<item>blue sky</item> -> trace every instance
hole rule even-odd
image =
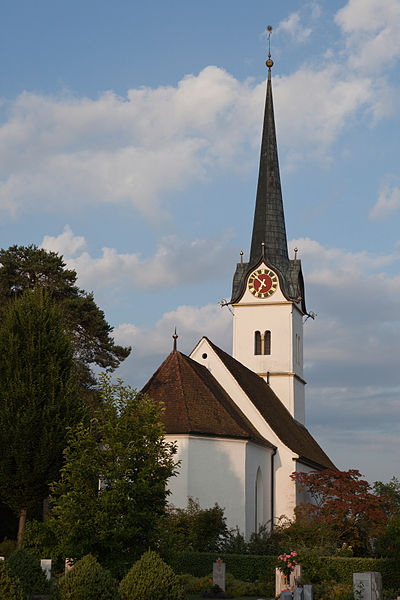
[[[399,69],[400,47],[400,0],[299,1],[242,3],[236,0],[143,2],[138,1],[3,1],[0,8],[0,246],[35,243],[62,253],[68,265],[77,269],[80,286],[93,291],[119,342],[134,346],[132,355],[118,372],[125,381],[140,388],[172,348],[172,329],[177,325],[179,349],[188,353],[203,334],[230,352],[231,348],[231,315],[217,303],[230,296],[232,277],[240,250],[249,251],[256,186],[265,86],[266,25],[272,24],[273,90],[289,248],[298,246],[305,276],[307,307],[319,315],[305,324],[305,354],[308,426],[340,469],[357,468],[371,481],[400,477],[399,391],[400,203]]]

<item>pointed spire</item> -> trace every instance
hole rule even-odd
[[[288,261],[287,241],[284,216],[280,178],[272,94],[271,68],[273,64],[269,47],[268,59],[266,63],[268,70],[268,74],[265,109],[260,161],[258,185],[251,247],[250,258],[250,265],[258,262],[262,255],[262,242],[265,246],[264,250],[266,260],[273,265],[279,265]],[[269,40],[272,28],[268,26]]]

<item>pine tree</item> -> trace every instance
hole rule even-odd
[[[27,512],[48,495],[48,484],[57,477],[62,464],[62,453],[66,444],[67,430],[82,417],[81,401],[78,392],[75,374],[72,344],[63,324],[63,317],[60,309],[47,292],[40,289],[27,290],[6,305],[0,327],[0,500],[12,508],[19,518],[18,544],[21,545]]]

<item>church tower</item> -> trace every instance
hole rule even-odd
[[[303,369],[303,318],[306,313],[303,278],[300,261],[295,254],[293,260],[288,257],[287,241],[280,178],[272,93],[271,69],[273,62],[269,53],[267,63],[268,75],[258,183],[250,256],[247,264],[242,260],[237,266],[233,281],[231,304],[234,312],[233,327],[233,357],[264,378],[295,419],[304,425],[305,409]]]

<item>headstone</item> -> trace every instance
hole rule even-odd
[[[362,573],[353,573],[353,591],[355,600],[382,600],[382,584],[381,573],[377,572],[366,572]]]
[[[303,595],[303,588],[301,587],[295,587],[293,595],[293,600],[303,600],[304,596]]]
[[[5,557],[4,556],[0,556],[0,560],[5,560]]]
[[[280,593],[280,600],[292,600],[292,594],[289,590],[285,590]]]
[[[226,588],[225,579],[225,570],[226,566],[224,562],[219,558],[213,564],[213,585],[218,585],[225,593],[225,586]]]
[[[304,600],[313,600],[313,592],[312,585],[304,585],[303,588],[304,596]]]
[[[47,580],[50,580],[51,578],[51,572],[52,560],[50,559],[41,559],[41,567],[45,573],[46,575]]]

